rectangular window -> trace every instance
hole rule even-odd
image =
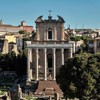
[[[48,39],[52,39],[52,31],[48,31]]]

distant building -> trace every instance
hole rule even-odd
[[[23,38],[27,38],[33,35],[31,34],[33,31],[33,26],[29,26],[25,24],[27,23],[24,21],[21,22],[21,25],[17,26],[10,25],[6,24],[3,23],[1,19],[0,22],[0,39],[3,39],[5,41],[6,39],[8,43],[8,47],[5,47],[9,49],[7,49],[9,53],[10,52],[12,51],[12,50],[16,52],[17,55],[19,50],[20,52],[22,50],[23,42],[23,40],[22,42]],[[26,32],[27,33],[23,35],[19,34],[19,30],[20,32],[21,30]],[[10,48],[14,47],[13,48],[13,49]]]
[[[0,37],[0,51],[2,54],[6,54],[12,52],[12,51],[16,53],[17,54],[20,52],[18,51],[22,51],[23,41],[22,42],[22,37],[13,35],[7,35]]]
[[[33,26],[29,26],[25,24],[27,23],[24,21],[22,21],[20,27],[19,25],[20,28],[28,33],[32,33],[33,31]]]
[[[23,42],[22,37],[16,37],[16,41],[17,49],[18,51],[22,51],[23,47]]]
[[[81,49],[81,47],[84,43],[84,41],[82,40],[78,41],[76,41],[75,44],[75,50],[76,52]]]
[[[8,40],[4,39],[3,39],[1,40],[0,41],[0,51],[2,54],[6,54],[10,51],[8,49],[9,43],[8,45]]]
[[[16,55],[19,54],[17,47],[17,44],[12,42],[10,42],[9,45],[9,53],[14,52],[15,52]]]
[[[92,52],[95,53],[100,52],[100,35],[97,35],[96,37],[89,39],[87,43],[88,47],[88,52]]]
[[[94,40],[94,45],[93,43],[94,47],[94,53],[99,52],[100,52],[100,35],[98,38],[97,36]]]
[[[93,45],[94,41],[95,40],[90,40],[87,42],[88,48],[87,47],[88,51],[88,52],[92,53],[90,52],[94,53],[94,43]]]
[[[5,35],[5,39],[8,40],[8,44],[9,43],[11,42],[16,43],[16,39],[15,35]]]
[[[21,25],[17,26],[9,25],[10,24],[5,24],[1,21],[3,20],[0,20],[0,35],[4,35],[8,33],[14,33],[15,34],[22,30],[24,30],[28,33],[32,33],[33,29],[34,31],[33,26],[29,26],[25,24],[27,23],[24,21],[21,22]]]
[[[4,39],[8,40],[9,46],[9,52],[14,51],[15,51],[15,52],[17,55],[19,51],[22,51],[23,41],[22,42],[22,37],[21,36],[17,36],[13,34],[9,35],[5,35]],[[13,48],[13,49],[12,50],[12,48]]]

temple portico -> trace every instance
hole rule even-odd
[[[56,80],[56,76],[58,73],[61,66],[64,65],[68,58],[72,58],[73,57],[74,49],[75,49],[73,43],[74,42],[69,41],[69,37],[64,31],[64,23],[65,23],[64,19],[60,16],[59,15],[57,20],[53,19],[52,20],[52,16],[48,16],[48,19],[43,20],[41,15],[36,19],[35,24],[36,22],[36,33],[34,35],[34,39],[33,37],[31,42],[27,41],[26,46],[28,52],[27,57],[28,55],[27,66],[27,81],[36,80]]]
[[[30,73],[31,66],[30,68],[31,64],[30,66],[31,59],[30,59],[32,55],[30,55],[32,51],[32,49],[34,49],[36,53],[35,60],[36,58],[36,64],[35,73],[34,77],[35,75],[35,80],[39,80],[39,55],[40,57],[39,52],[41,50],[43,50],[44,64],[44,66],[42,66],[44,71],[43,70],[44,73],[43,81],[44,80],[48,80],[48,73],[47,75],[48,71],[48,61],[47,54],[47,50],[50,49],[52,50],[52,63],[53,61],[52,68],[52,80],[56,80],[56,73],[57,75],[56,70],[57,69],[56,66],[57,68],[56,62],[57,64],[56,57],[57,59],[56,54],[56,53],[58,49],[60,50],[61,60],[61,65],[64,65],[64,51],[65,49],[69,49],[70,50],[69,54],[71,58],[72,56],[72,44],[29,44],[27,45],[28,55],[27,70],[27,79],[28,77],[27,81],[31,81],[31,75],[29,75],[33,73]]]

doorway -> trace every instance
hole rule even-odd
[[[47,56],[48,64],[48,68],[51,69],[52,67],[52,54],[48,54]]]

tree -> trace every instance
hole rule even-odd
[[[76,55],[74,58],[68,59],[66,65],[62,66],[60,69],[59,73],[57,77],[57,82],[60,84],[61,88],[63,91],[65,95],[66,96],[70,98],[72,98],[76,97],[80,99],[81,100],[85,100],[94,99],[98,97],[100,97],[100,92],[99,94],[100,86],[100,78],[99,80],[100,76],[100,54],[96,54],[98,55],[83,53],[85,54],[80,55]]]
[[[17,55],[13,52],[6,54],[2,55],[4,54],[0,55],[0,69],[2,69],[4,71],[17,71],[15,72],[19,75],[26,75],[27,64],[27,60],[26,56],[24,52],[20,52],[20,54],[16,56]]]
[[[3,70],[10,71],[14,71],[15,69],[15,64],[14,64],[16,60],[16,54],[13,52],[6,54],[3,55],[3,53],[0,57],[0,68]]]
[[[89,41],[93,41],[93,38],[87,35],[83,35],[82,38],[82,39],[84,42],[83,46],[82,44],[83,51],[88,52],[89,48],[89,44],[88,43]]]
[[[16,63],[16,70],[17,74],[21,76],[22,75],[26,75],[27,67],[27,60],[26,56],[24,52],[22,52],[17,56]]]
[[[28,33],[24,30],[20,30],[19,33],[21,34],[25,34]]]
[[[71,40],[76,42],[81,40],[81,36],[74,36],[70,37]]]

